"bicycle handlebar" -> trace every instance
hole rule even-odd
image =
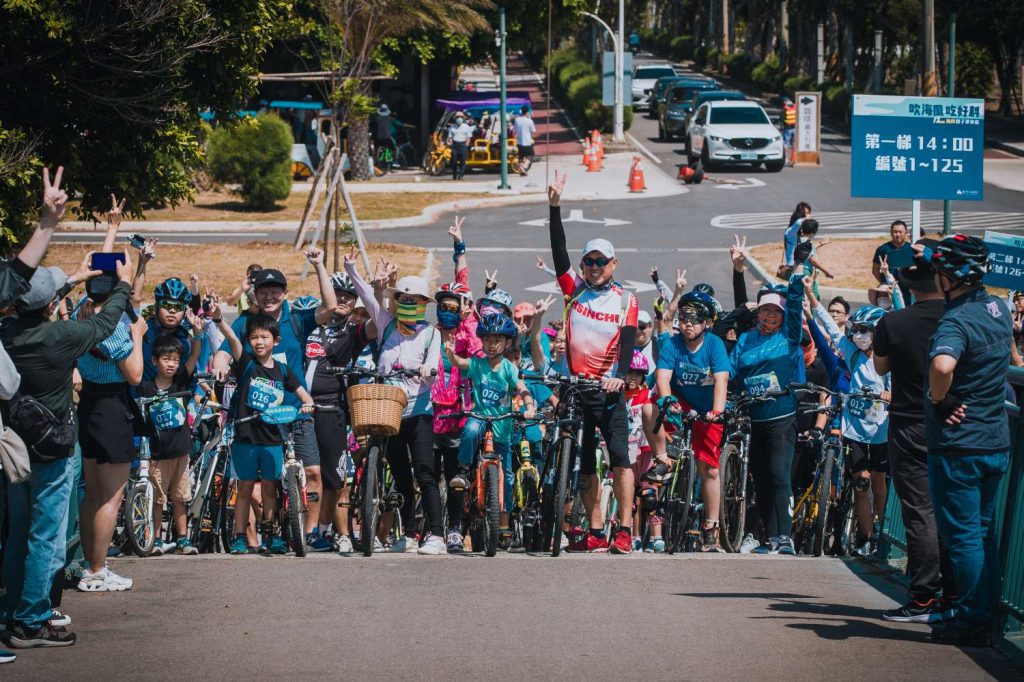
[[[193,393],[192,391],[178,391],[180,392],[168,393],[161,393],[155,396],[136,398],[136,402],[140,408],[159,402],[172,399],[192,397]]]
[[[380,372],[376,370],[360,367],[347,367],[329,366],[326,371],[337,375],[364,377],[376,379],[383,381],[392,378],[400,377],[409,378],[421,378],[420,370],[413,370],[402,368],[395,368],[388,372]],[[429,376],[437,376],[437,369],[432,367]]]
[[[250,415],[240,419],[232,420],[236,426],[242,424],[259,419],[264,415],[264,411],[255,411]],[[331,405],[313,404],[314,412],[332,413],[336,413],[340,411],[340,407],[335,405]],[[299,415],[303,414],[300,408]]]
[[[512,419],[519,422],[533,422],[540,423],[539,418],[527,418],[522,413],[516,412],[511,412],[500,415],[485,415],[469,411],[467,412],[459,412],[446,415],[438,415],[438,418],[443,419],[474,418],[489,424],[495,422],[507,419]]]
[[[603,385],[603,380],[599,379],[588,378],[583,376],[573,376],[547,375],[520,373],[523,380],[543,383],[550,386],[563,386],[580,388],[586,390],[601,389]]]

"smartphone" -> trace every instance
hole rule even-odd
[[[112,272],[116,271],[116,262],[125,263],[125,256],[123,253],[97,252],[92,255],[90,267],[94,270],[99,270],[105,272]]]
[[[897,269],[913,266],[913,261],[914,253],[911,249],[907,248],[891,251],[886,258],[891,272]]]
[[[138,250],[142,250],[145,245],[145,238],[141,235],[137,234],[133,234],[128,237],[128,241],[132,247]]]

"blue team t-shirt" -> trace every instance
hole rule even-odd
[[[671,387],[674,395],[681,398],[701,414],[713,410],[714,388],[714,373],[730,372],[730,360],[724,343],[717,335],[705,334],[701,346],[695,351],[691,352],[686,346],[684,338],[680,333],[671,337],[661,345],[657,366],[658,370],[672,370]]]
[[[472,383],[472,396],[474,407],[473,411],[488,416],[498,416],[510,413],[512,408],[512,398],[519,381],[519,371],[508,359],[503,359],[496,369],[491,368],[487,359],[481,358],[470,358],[467,375]],[[501,420],[493,423],[494,442],[506,444],[510,442],[511,428],[511,420]]]

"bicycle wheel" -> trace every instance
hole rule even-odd
[[[484,471],[485,505],[483,521],[485,540],[485,556],[494,557],[498,548],[498,539],[500,523],[499,492],[500,479],[499,470],[496,466],[486,466]]]
[[[522,531],[523,548],[525,552],[531,553],[539,550],[540,543],[538,519],[539,495],[535,476],[531,473],[523,477],[522,483],[524,490],[524,497],[523,508],[519,514]]]
[[[666,550],[671,554],[686,550],[686,545],[693,502],[694,479],[696,475],[692,453],[683,453],[677,461],[676,466],[678,470],[671,480],[670,488],[666,500],[665,527],[662,532],[667,542]]]
[[[730,443],[723,448],[720,458],[721,502],[721,526],[720,537],[722,546],[727,552],[734,553],[738,552],[744,534],[746,513],[745,483],[742,479],[742,464],[739,450],[735,445]]]
[[[293,550],[297,557],[304,557],[306,553],[306,548],[304,530],[304,516],[301,475],[301,471],[297,468],[287,472],[285,480],[285,490],[287,498],[287,518],[289,534]]]
[[[823,555],[825,539],[828,527],[828,516],[831,504],[832,475],[834,454],[831,449],[826,447],[822,452],[823,459],[821,463],[817,480],[814,500],[816,506],[814,520],[811,529],[811,553],[818,558]]]
[[[128,545],[135,554],[140,557],[146,557],[150,555],[156,542],[154,517],[153,513],[154,501],[154,493],[152,483],[147,479],[134,485],[129,492],[126,499],[126,520]]]
[[[561,549],[561,541],[563,533],[562,526],[565,506],[567,502],[568,488],[568,481],[573,449],[573,443],[571,439],[565,437],[559,445],[559,454],[558,467],[553,488],[553,495],[551,500],[550,533],[551,541],[550,550],[553,557],[559,556]]]
[[[378,465],[380,454],[380,448],[376,445],[371,445],[364,459],[361,486],[361,518],[362,526],[361,531],[363,556],[368,557],[372,556],[374,543],[373,539],[377,534],[379,521],[380,521],[378,492]]]

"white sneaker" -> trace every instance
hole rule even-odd
[[[464,553],[464,537],[457,531],[450,531],[447,536],[447,549],[449,553]]]
[[[85,569],[81,578],[77,585],[77,590],[85,592],[113,592],[130,590],[133,585],[133,581],[117,576],[105,566],[94,573]]]
[[[566,549],[570,543],[567,534],[563,533],[560,543],[560,549]]]
[[[740,554],[747,554],[751,553],[753,549],[757,548],[760,544],[751,533],[747,533],[744,537],[741,543],[739,551]]]
[[[425,555],[443,555],[447,554],[447,546],[442,538],[429,532],[422,545],[417,550],[418,554]]]
[[[341,535],[338,539],[338,554],[346,555],[353,552],[353,544],[349,536],[347,535]]]
[[[385,551],[385,547],[380,539],[374,536],[373,545],[373,553],[381,553]]]
[[[403,535],[402,537],[391,545],[390,551],[394,553],[416,553],[419,548],[416,538],[414,538]]]
[[[66,614],[61,613],[58,609],[52,609],[51,617],[48,622],[54,627],[67,627],[71,625],[71,618]]]

